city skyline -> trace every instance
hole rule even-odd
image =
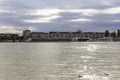
[[[60,0],[51,0],[47,1],[39,0],[40,1],[26,0],[23,1],[19,0],[0,0],[0,32],[3,33],[21,33],[23,30],[28,29],[32,30],[33,31],[47,32],[54,31],[75,31],[79,29],[83,30],[81,31],[92,32],[97,31],[99,32],[107,30],[116,30],[120,28],[120,18],[119,20],[120,14],[120,5],[119,7],[120,1],[118,0],[119,1],[111,0],[102,0],[98,1],[94,0],[74,0],[70,1]]]

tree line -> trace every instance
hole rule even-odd
[[[105,32],[105,37],[111,37],[116,38],[120,38],[120,29],[116,30],[118,31],[109,32],[111,31],[107,30]]]
[[[5,42],[3,41],[7,42],[5,41],[10,41],[14,42],[18,40],[19,42],[20,38],[18,34],[13,34],[11,35],[0,35],[0,42]]]

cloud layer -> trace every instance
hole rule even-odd
[[[120,28],[120,8],[119,3],[120,5],[120,0],[98,0],[100,1],[94,0],[33,0],[23,0],[25,1],[19,0],[0,0],[0,32],[10,33],[18,33],[22,32],[22,30],[26,29],[30,29],[34,31],[74,31],[78,29],[80,29],[84,31],[103,31],[107,29],[112,30],[114,30]]]

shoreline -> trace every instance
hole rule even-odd
[[[0,42],[1,43],[117,43],[118,42],[119,44],[120,41],[78,41],[74,42],[70,41],[44,41],[40,42]]]

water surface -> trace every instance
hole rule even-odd
[[[64,43],[66,42],[63,43],[0,43],[0,80],[120,80],[120,43],[114,43],[110,42],[106,43],[102,42],[101,43],[97,42],[89,42],[83,43],[75,42],[77,43],[71,42]]]

